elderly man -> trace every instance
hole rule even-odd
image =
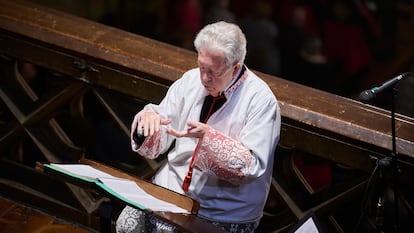
[[[199,201],[200,207],[198,215],[215,225],[230,232],[253,232],[260,220],[271,182],[275,149],[280,137],[280,111],[277,100],[267,84],[245,66],[246,44],[245,36],[237,25],[224,22],[217,22],[206,26],[197,34],[194,44],[198,54],[198,67],[188,71],[170,87],[165,97],[159,105],[149,104],[136,114],[131,129],[131,139],[136,132],[142,133],[145,139],[141,141],[131,141],[132,149],[142,156],[149,158],[155,158],[166,151],[175,142],[174,148],[169,151],[167,161],[158,171],[153,180],[154,183],[179,193],[185,194]],[[142,221],[147,221],[139,211],[126,206],[118,219],[117,224],[117,232],[132,232],[143,231]],[[174,227],[163,223],[162,230],[177,231]],[[158,228],[162,226],[153,223],[150,228]]]

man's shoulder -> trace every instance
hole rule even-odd
[[[249,75],[245,83],[247,87],[247,89],[246,91],[250,93],[255,95],[264,96],[275,97],[272,90],[271,89],[267,83],[253,72],[249,70]]]
[[[183,75],[183,77],[187,76],[191,76],[198,75],[199,73],[199,68],[197,67],[190,69],[186,71]]]

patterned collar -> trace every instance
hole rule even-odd
[[[248,75],[247,68],[243,65],[239,72],[237,76],[229,87],[226,89],[225,94],[227,96],[233,92],[236,88],[242,84],[247,77]]]

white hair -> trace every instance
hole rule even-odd
[[[194,45],[196,50],[204,49],[213,50],[217,51],[224,52],[225,56],[226,65],[229,66],[239,63],[243,64],[246,54],[246,38],[244,34],[240,28],[236,24],[221,21],[206,25],[197,35],[194,41]]]

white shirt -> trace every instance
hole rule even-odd
[[[266,83],[257,77],[254,73],[247,69],[242,77],[232,86],[225,93],[227,99],[226,103],[210,117],[206,124],[212,127],[200,143],[192,179],[188,192],[184,192],[182,188],[183,179],[187,174],[192,155],[198,142],[197,138],[176,138],[175,148],[168,153],[168,162],[161,167],[155,176],[153,182],[176,192],[185,194],[199,201],[200,205],[199,215],[209,220],[233,223],[246,223],[260,220],[270,186],[272,175],[275,149],[280,137],[280,110],[276,98]],[[143,145],[139,148],[131,141],[133,149],[142,155],[150,158],[154,158],[167,150],[175,138],[165,133],[166,127],[171,127],[177,130],[184,130],[187,126],[187,121],[199,121],[201,110],[205,97],[209,94],[201,84],[199,68],[195,68],[186,72],[182,77],[171,85],[165,97],[159,105],[149,104],[143,109],[149,109],[157,112],[164,117],[172,119],[171,125],[162,128],[159,134],[145,140]]]

